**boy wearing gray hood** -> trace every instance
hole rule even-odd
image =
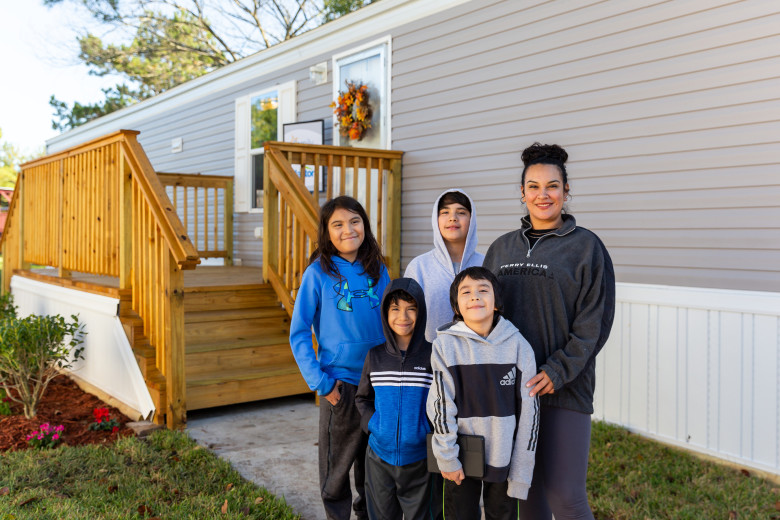
[[[519,499],[526,500],[532,479],[538,433],[539,406],[537,397],[531,397],[527,382],[537,374],[534,351],[513,324],[501,317],[502,301],[498,281],[492,272],[482,267],[472,267],[460,272],[451,285],[450,298],[456,321],[438,329],[438,335],[433,344],[431,363],[434,379],[427,400],[427,412],[434,428],[432,449],[444,479],[443,510],[445,518],[477,520],[481,517],[479,505],[482,496],[486,518],[499,519],[517,518]],[[480,479],[465,476],[459,456],[458,434],[484,436],[485,464],[484,476]]]
[[[451,189],[442,193],[433,204],[432,223],[434,242],[434,249],[411,260],[403,275],[418,282],[424,291],[428,315],[425,334],[426,341],[432,342],[436,337],[437,328],[452,321],[453,313],[449,301],[450,286],[456,275],[464,269],[473,266],[481,266],[485,256],[477,251],[477,226],[476,209],[470,197],[460,189]]]

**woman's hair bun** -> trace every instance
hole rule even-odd
[[[568,153],[560,146],[555,144],[549,145],[536,142],[523,151],[521,158],[526,167],[538,163],[551,164],[557,164],[561,165],[565,164],[568,158]]]

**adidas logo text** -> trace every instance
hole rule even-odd
[[[514,366],[511,371],[504,376],[503,377],[500,381],[500,385],[515,385],[516,377],[516,369]]]

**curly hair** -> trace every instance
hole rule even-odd
[[[568,159],[568,153],[560,146],[556,144],[549,145],[536,142],[522,151],[521,158],[524,164],[521,179],[521,185],[524,185],[525,178],[527,169],[531,166],[537,164],[548,164],[556,166],[561,171],[563,184],[565,185],[569,182],[565,164]]]
[[[338,251],[331,241],[328,226],[331,217],[337,209],[344,209],[356,214],[362,219],[364,228],[364,238],[358,250],[357,258],[366,274],[375,282],[379,280],[384,259],[379,246],[372,232],[369,219],[362,205],[352,197],[346,196],[339,196],[328,201],[321,207],[318,231],[317,247],[312,253],[309,260],[310,264],[319,259],[323,271],[330,276],[337,277],[341,276],[332,258],[334,255],[338,255]]]

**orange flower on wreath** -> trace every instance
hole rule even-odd
[[[340,135],[347,137],[352,140],[361,140],[364,136],[366,132],[371,126],[371,120],[373,112],[369,102],[369,95],[367,85],[346,81],[347,90],[339,92],[338,99],[329,105],[334,109],[336,117]]]

